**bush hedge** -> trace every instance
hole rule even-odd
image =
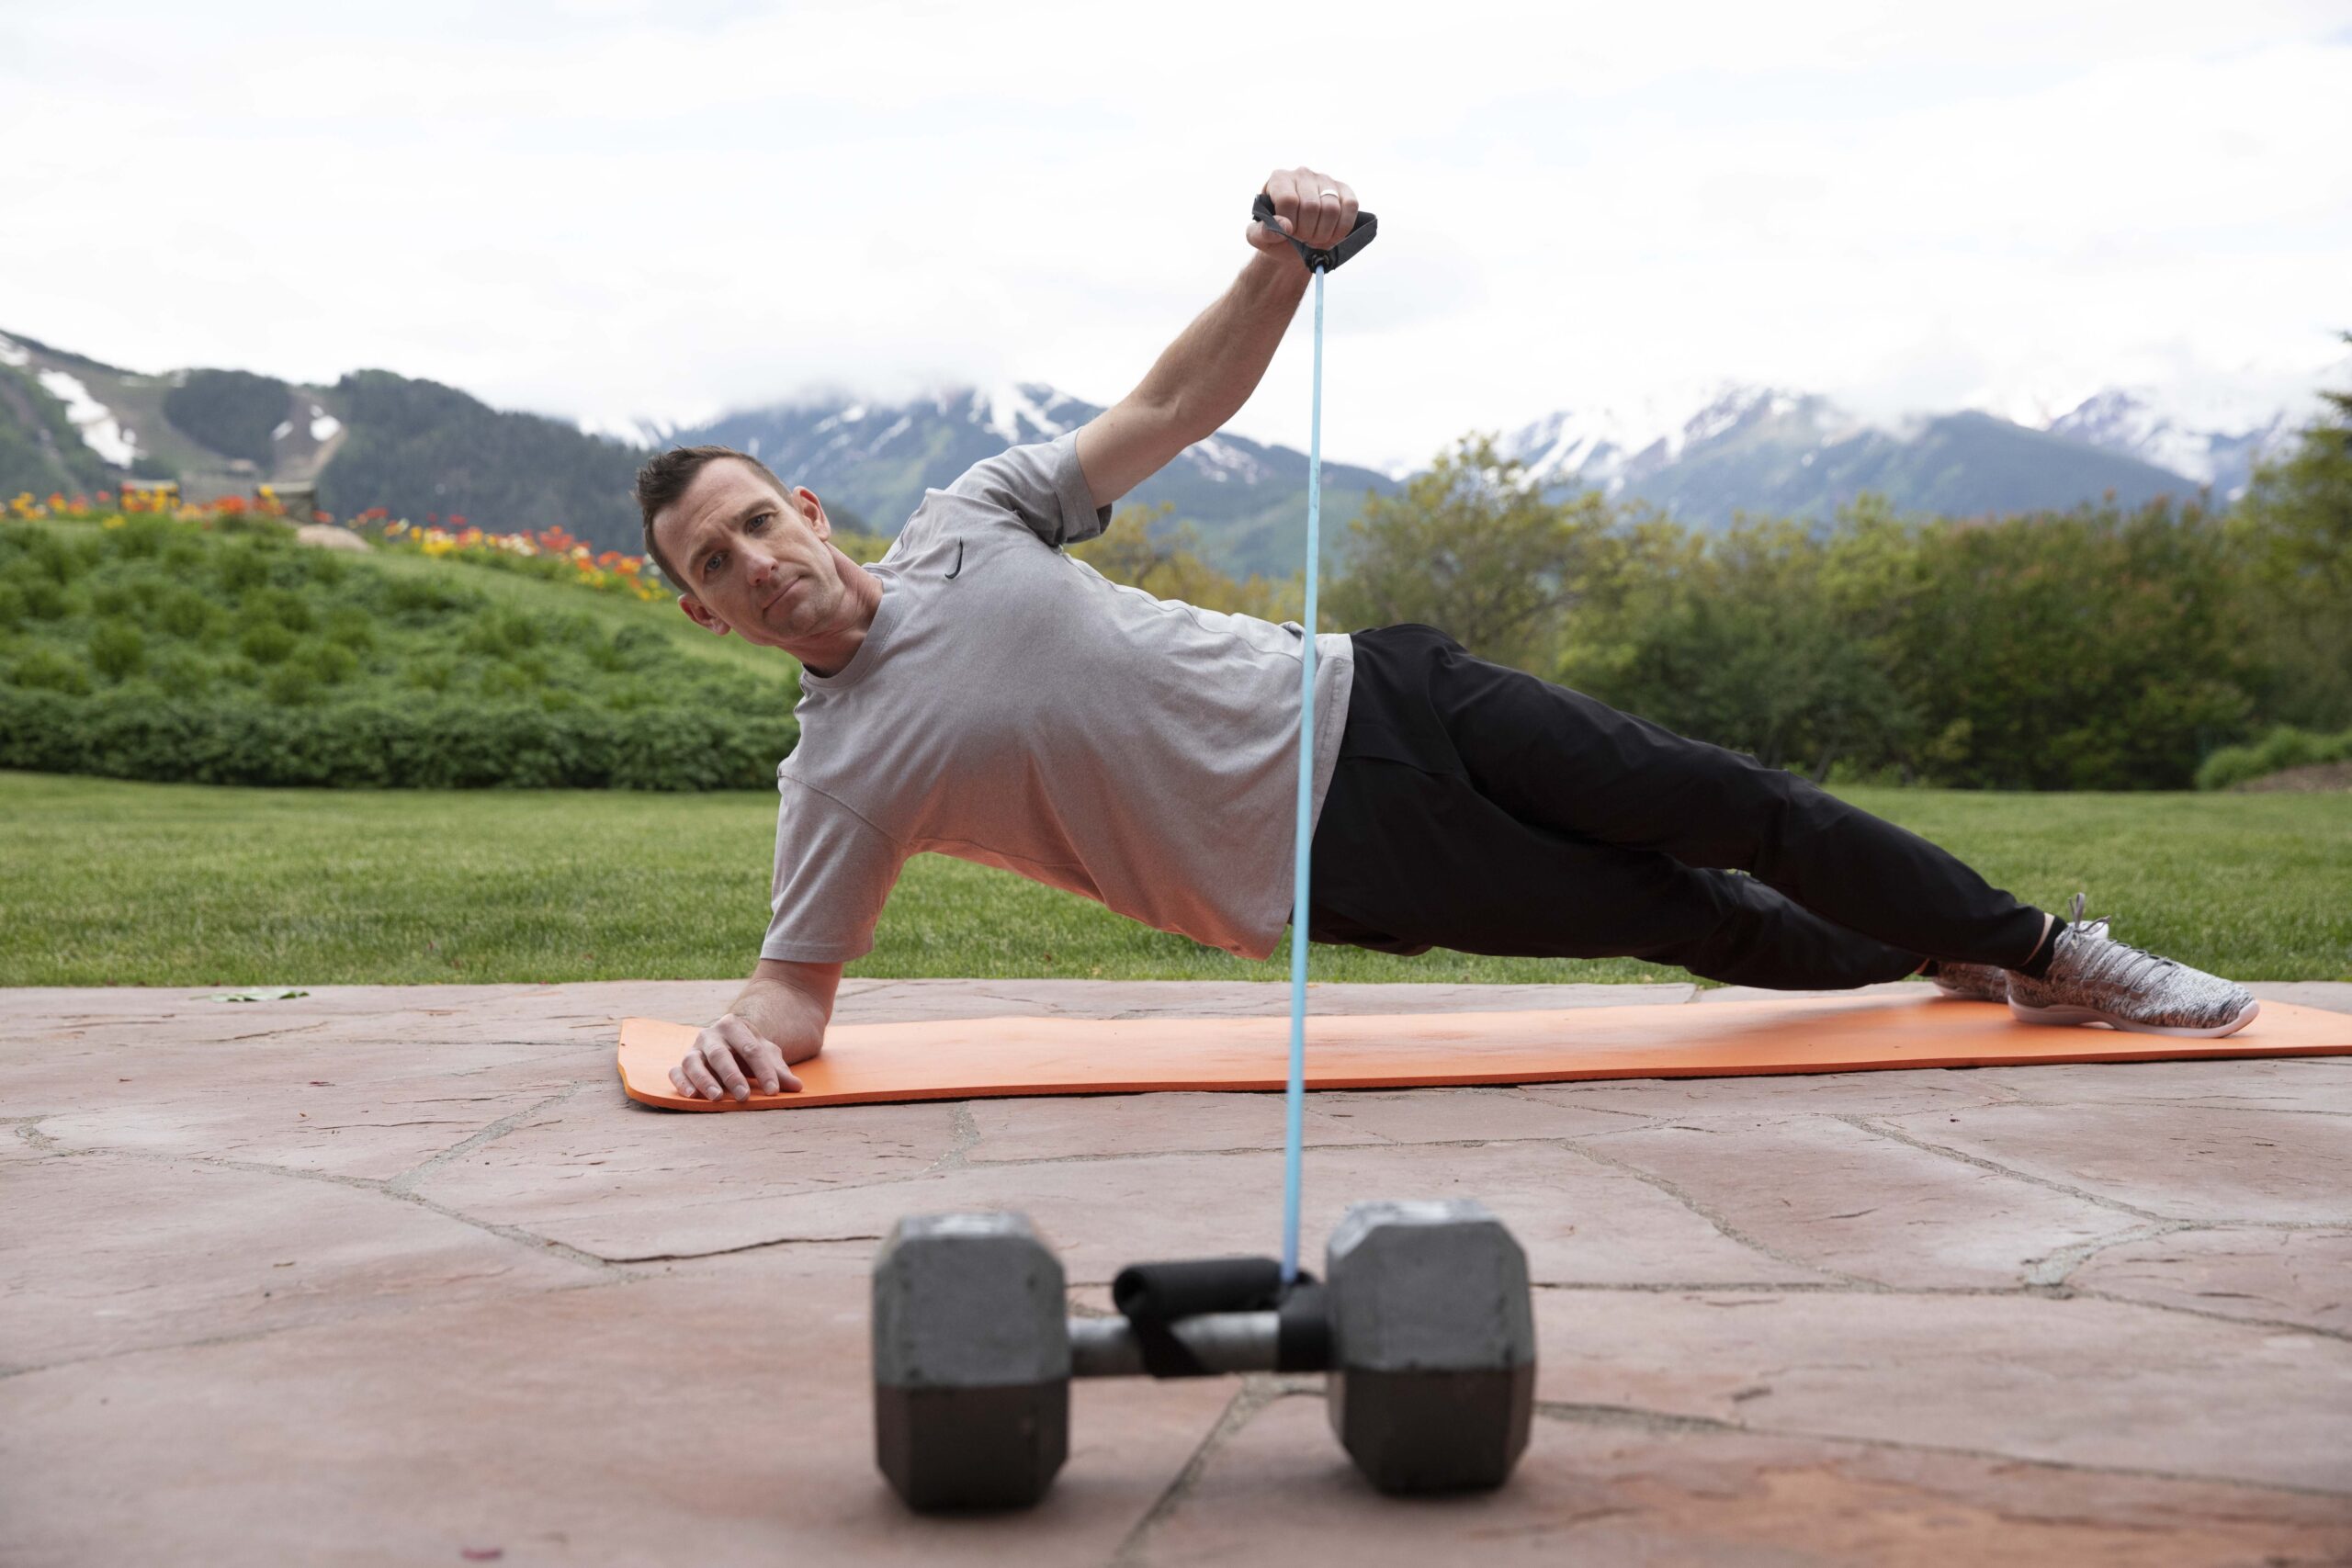
[[[2352,761],[2352,730],[2331,736],[2282,726],[2272,729],[2259,740],[2246,745],[2227,747],[2214,751],[2198,769],[2195,783],[2199,790],[2219,790],[2297,767]]]
[[[461,566],[392,565],[293,545],[290,530],[270,523],[225,531],[144,517],[119,526],[52,524],[0,525],[0,768],[207,784],[376,787],[605,787],[673,791],[768,787],[797,739],[795,668],[779,655],[772,675],[694,651],[662,623],[674,608],[555,587],[486,593]]]
[[[551,712],[529,702],[469,703],[435,698],[407,703],[377,698],[289,707],[246,696],[192,704],[175,703],[159,687],[128,684],[86,694],[0,686],[0,767],[42,772],[226,784],[403,788],[560,787],[690,791],[766,787],[796,736],[789,715],[578,709]]]

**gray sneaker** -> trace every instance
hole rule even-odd
[[[2010,976],[2008,998],[2011,1011],[2021,1021],[2057,1024],[2104,1022],[2119,1030],[2184,1037],[2222,1037],[2240,1030],[2258,1014],[2259,1003],[2245,987],[2116,941],[2107,931],[2108,919],[2084,920],[2085,896],[2076,894],[2045,978],[2037,980],[2018,972]]]
[[[2010,971],[1993,965],[1939,961],[1937,974],[1930,978],[1944,997],[1956,1000],[1991,1002],[2005,1002],[2010,995]]]

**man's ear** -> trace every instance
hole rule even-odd
[[[829,539],[831,530],[820,498],[805,487],[797,487],[791,494],[792,502],[807,521],[814,533],[820,540]]]
[[[731,628],[698,600],[691,595],[682,593],[677,600],[678,607],[697,625],[718,636],[727,636]]]

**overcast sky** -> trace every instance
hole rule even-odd
[[[1303,162],[1349,180],[1383,221],[1380,243],[1330,280],[1326,448],[1362,462],[1422,458],[1454,434],[1728,378],[1834,392],[1870,414],[1971,403],[2028,413],[2121,381],[2229,405],[2306,389],[2345,358],[2334,333],[2352,324],[2352,0],[1967,0],[1967,4],[1489,5],[752,4],[152,4],[0,0],[0,327],[139,369],[218,364],[316,380],[370,365],[454,383],[500,404],[573,416],[692,416],[827,386],[887,396],[940,384],[1023,378],[1113,401],[1241,265],[1248,200],[1272,167]],[[1304,319],[1236,429],[1303,446],[1308,415]]]

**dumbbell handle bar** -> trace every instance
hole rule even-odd
[[[1205,1373],[1322,1370],[1283,1362],[1280,1351],[1282,1314],[1274,1310],[1204,1314],[1173,1320],[1164,1325]],[[1134,1325],[1125,1317],[1072,1318],[1068,1322],[1073,1377],[1106,1377],[1148,1374],[1143,1344]]]

